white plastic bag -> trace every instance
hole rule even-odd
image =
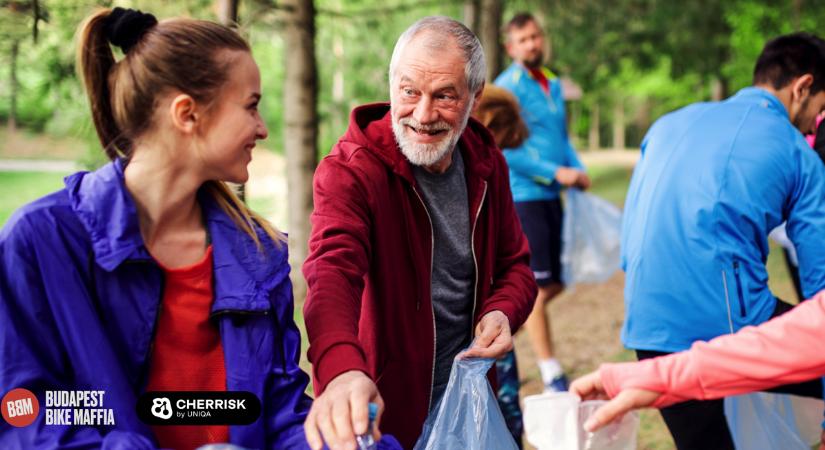
[[[819,442],[821,429],[818,425],[825,403],[821,400],[805,398],[787,394],[758,392],[739,396],[727,397],[724,402],[725,415],[736,449],[761,450],[809,450],[812,444]]]
[[[567,192],[562,234],[562,251],[561,258],[563,282],[568,286],[580,283],[600,283],[610,278],[620,266],[620,249],[621,211],[612,204],[600,198],[576,189],[568,189]]]
[[[583,424],[605,401],[581,401],[576,395],[565,392],[560,393],[548,393],[526,397],[524,409],[524,428],[527,441],[539,450],[636,450],[639,417],[635,411],[627,413],[619,420],[609,424],[593,433],[585,432]]]

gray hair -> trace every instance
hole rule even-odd
[[[419,20],[404,31],[397,41],[393,51],[389,68],[389,79],[391,84],[401,55],[406,46],[419,34],[427,32],[429,35],[424,43],[428,48],[441,49],[447,45],[446,37],[452,37],[463,54],[465,62],[465,77],[470,91],[473,95],[482,87],[485,80],[486,70],[486,65],[482,46],[474,33],[461,23],[448,17],[442,16],[429,16]]]

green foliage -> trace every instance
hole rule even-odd
[[[585,91],[582,100],[570,109],[578,111],[570,127],[582,143],[586,140],[593,110],[599,105],[603,142],[612,130],[612,107],[619,101],[625,108],[629,144],[637,145],[649,124],[664,113],[692,102],[710,99],[712,82],[719,81],[729,95],[749,83],[754,62],[766,39],[798,29],[816,32],[825,21],[825,8],[815,8],[812,0],[697,0],[689,2],[658,0],[514,0],[505,2],[504,22],[521,9],[531,11],[543,21],[552,45],[552,68],[574,80]],[[318,68],[319,154],[325,154],[346,129],[350,110],[359,104],[388,100],[387,70],[392,48],[400,32],[419,17],[437,13],[461,19],[463,0],[420,1],[408,0],[316,0],[316,43]],[[75,74],[73,35],[80,21],[98,5],[111,5],[113,1],[73,0],[39,0],[46,21],[40,21],[38,42],[32,41],[33,16],[29,0],[17,0],[0,3],[0,68],[10,67],[10,42],[19,42],[18,73],[18,124],[24,128],[53,135],[79,137],[90,143],[90,165],[101,159],[85,98]],[[241,33],[249,39],[261,70],[264,93],[260,109],[271,132],[266,147],[282,150],[284,54],[281,11],[276,0],[240,0]],[[141,0],[116,2],[119,6],[135,7],[164,18],[183,15],[215,20],[215,0],[184,0],[177,2]],[[0,75],[0,121],[8,120],[11,89],[6,69]]]

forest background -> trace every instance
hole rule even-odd
[[[80,21],[98,6],[138,8],[162,18],[185,16],[216,20],[235,27],[249,40],[261,70],[264,95],[259,109],[271,132],[252,175],[271,172],[284,182],[283,199],[249,198],[253,207],[272,213],[277,226],[288,231],[298,313],[306,290],[298,268],[305,257],[311,207],[311,178],[318,161],[344,132],[353,106],[388,99],[387,67],[395,40],[403,30],[420,17],[439,13],[462,21],[477,33],[485,48],[491,80],[508,65],[500,28],[515,12],[530,11],[545,25],[549,67],[564,80],[568,105],[569,134],[593,172],[595,191],[621,206],[635,151],[651,123],[668,112],[692,102],[723,99],[750,84],[753,65],[765,41],[782,33],[825,30],[825,2],[818,0],[384,0],[187,0],[174,1],[0,0],[0,226],[15,207],[60,187],[59,177],[32,169],[23,173],[5,170],[2,161],[15,158],[68,159],[89,170],[106,162],[90,121],[87,102],[76,74],[74,36]],[[554,303],[552,312],[561,340],[560,357],[574,374],[593,369],[600,361],[632,358],[618,343],[623,280],[619,275],[604,285],[581,288]],[[656,413],[644,413],[640,448],[669,448],[673,447]],[[768,262],[773,290],[786,299],[794,297],[780,260],[773,252]],[[521,371],[528,394],[540,388],[534,368]],[[533,361],[522,335],[517,344],[527,366]]]

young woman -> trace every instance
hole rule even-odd
[[[0,232],[0,390],[23,388],[35,394],[44,410],[46,391],[103,391],[100,408],[112,409],[113,421],[92,425],[52,425],[41,411],[34,424],[20,428],[0,424],[0,448],[194,448],[208,443],[229,442],[247,448],[305,448],[302,425],[311,401],[304,393],[308,378],[298,367],[300,336],[295,324],[285,237],[236,198],[223,182],[245,182],[253,146],[268,134],[257,108],[262,94],[259,71],[247,43],[232,30],[210,22],[188,19],[157,21],[149,14],[117,8],[92,14],[81,28],[78,64],[89,96],[96,131],[111,162],[95,172],[67,176],[65,188],[19,209]],[[146,426],[136,414],[136,399],[145,391],[225,391],[250,391],[262,402],[261,416],[248,426]],[[111,45],[121,48],[124,56],[116,61]]]

